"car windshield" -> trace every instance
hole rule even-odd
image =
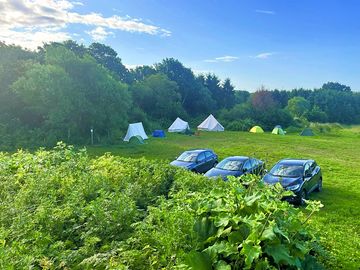
[[[195,162],[197,158],[198,154],[199,153],[191,152],[185,152],[181,154],[177,159],[178,161],[191,162]]]
[[[228,160],[226,159],[222,161],[215,167],[218,169],[233,171],[237,171],[241,169],[242,165],[242,161],[236,160]]]
[[[302,175],[303,169],[301,165],[295,165],[281,164],[277,164],[271,169],[270,174],[280,177],[298,177]]]

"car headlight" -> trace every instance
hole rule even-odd
[[[296,184],[296,185],[289,186],[288,185],[287,190],[293,190],[291,191],[296,190],[300,187],[300,184]]]

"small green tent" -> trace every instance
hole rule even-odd
[[[284,130],[280,127],[277,127],[277,126],[272,130],[272,134],[281,135],[285,135],[285,134]]]
[[[305,128],[300,134],[300,136],[313,136],[315,135],[312,130],[311,128]]]
[[[133,136],[129,139],[129,143],[132,144],[136,145],[143,144],[145,143],[142,137],[138,135],[134,136]]]
[[[259,126],[255,126],[251,128],[250,131],[250,132],[255,133],[264,133],[264,130]]]

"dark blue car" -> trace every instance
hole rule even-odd
[[[322,174],[321,169],[314,160],[300,159],[285,159],[280,161],[265,175],[263,179],[264,183],[269,184],[274,184],[280,182],[285,189],[290,190],[294,192],[294,196],[284,198],[286,201],[302,204],[304,203],[304,199],[307,199],[309,193],[313,191],[322,191]]]
[[[265,166],[263,161],[254,158],[243,156],[233,156],[227,158],[223,160],[213,168],[206,173],[205,176],[210,177],[220,177],[224,180],[227,180],[227,176],[232,176],[239,177],[245,174],[251,174],[262,175],[264,171]]]
[[[207,171],[215,166],[218,162],[218,158],[216,154],[210,149],[193,149],[195,150],[191,150],[183,152],[178,158],[170,163],[171,165],[181,167],[194,172],[201,173],[207,172]]]

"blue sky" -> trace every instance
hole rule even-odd
[[[309,0],[297,1],[290,0],[246,1],[195,0],[191,1],[139,0],[126,0],[112,1],[0,0],[0,39],[32,48],[40,42],[72,38],[87,45],[96,40],[115,48],[125,65],[132,66],[157,63],[166,57],[175,57],[196,72],[213,72],[223,79],[229,77],[237,89],[255,90],[262,85],[268,88],[289,89],[299,87],[310,88],[319,87],[326,81],[337,81],[350,86],[354,90],[360,90],[360,1],[347,1],[313,1]]]

